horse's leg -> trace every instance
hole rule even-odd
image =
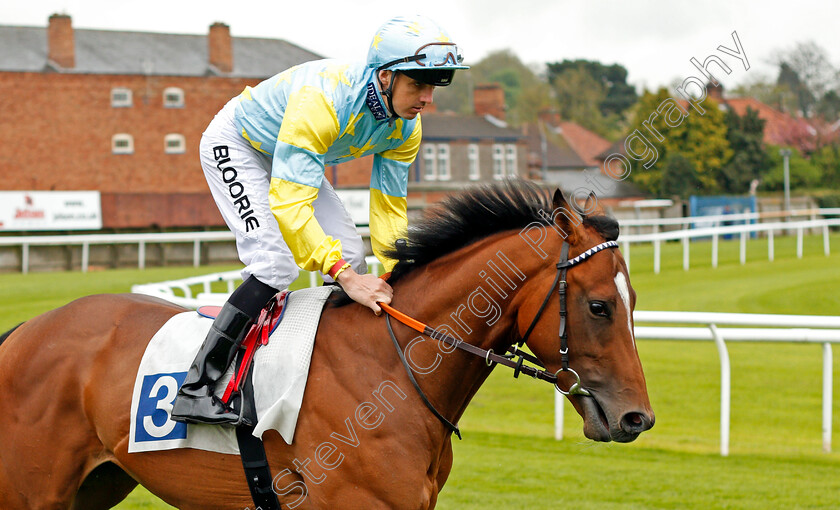
[[[106,510],[111,508],[121,501],[137,486],[138,482],[132,478],[113,462],[105,462],[93,469],[85,478],[74,499],[71,510]]]

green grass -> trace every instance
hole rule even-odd
[[[645,368],[651,402],[657,416],[657,425],[632,444],[594,443],[583,438],[581,420],[567,403],[563,441],[553,441],[553,394],[549,385],[525,378],[513,379],[509,370],[497,369],[480,390],[460,422],[465,441],[454,441],[455,466],[440,497],[438,509],[573,507],[585,509],[832,508],[840,507],[840,454],[821,451],[821,348],[817,345],[730,343],[729,348],[732,370],[732,403],[730,457],[719,456],[719,362],[714,344],[707,342],[639,341],[639,351]],[[632,283],[638,294],[638,309],[837,315],[840,310],[840,255],[823,256],[821,237],[807,237],[803,260],[795,257],[795,238],[776,238],[775,262],[767,262],[766,240],[749,241],[747,265],[738,264],[738,241],[722,242],[718,269],[710,268],[710,242],[692,243],[691,270],[682,271],[682,248],[677,242],[663,245],[661,274],[653,274],[652,249],[648,246],[632,246]],[[151,282],[228,269],[203,267],[81,273],[15,274],[0,275],[0,330],[78,296],[98,292],[126,292],[132,283]],[[140,487],[117,508],[129,510],[169,508]],[[833,431],[836,445],[840,440],[840,422],[835,415]],[[832,236],[833,251],[840,253],[840,236]],[[840,381],[835,376],[834,393],[840,396]]]

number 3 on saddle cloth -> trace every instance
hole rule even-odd
[[[254,426],[258,420],[254,400],[254,391],[252,381],[252,369],[255,352],[260,347],[268,344],[270,336],[281,322],[286,309],[286,301],[289,295],[289,291],[283,291],[271,299],[266,305],[244,339],[236,359],[236,366],[232,376],[221,399],[229,411],[237,414],[240,418],[234,425]],[[197,313],[205,318],[215,319],[221,308],[220,306],[202,306],[197,309]]]

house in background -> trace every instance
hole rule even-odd
[[[423,139],[418,159],[412,167],[410,183],[457,182],[488,182],[514,177],[528,177],[526,159],[526,144],[523,135],[517,130],[510,128],[505,121],[505,101],[503,88],[497,84],[484,84],[474,87],[474,115],[460,115],[452,113],[439,113],[434,110],[422,116],[423,128]]]
[[[713,86],[707,85],[708,96],[717,102],[722,110],[727,111],[731,110],[740,116],[744,116],[749,108],[754,110],[765,123],[763,139],[764,143],[779,146],[794,147],[804,153],[809,153],[816,149],[819,142],[818,131],[815,123],[800,117],[794,117],[784,112],[777,110],[753,97],[725,97],[723,85]]]
[[[643,197],[643,193],[630,183],[616,181],[603,173],[598,155],[611,146],[610,142],[576,123],[562,120],[557,112],[543,111],[536,122],[529,123],[523,126],[522,130],[528,141],[528,157],[529,173],[533,178],[549,185],[558,187],[568,194],[582,194],[586,190],[594,191],[604,205],[614,205],[621,200]]]
[[[0,161],[4,190],[96,190],[100,192],[104,229],[222,226],[223,222],[207,188],[197,155],[200,136],[217,111],[245,88],[294,65],[322,57],[283,40],[233,37],[227,24],[213,23],[207,35],[194,35],[74,29],[70,15],[50,15],[48,27],[0,26],[0,138],[14,145]]]

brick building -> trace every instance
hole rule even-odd
[[[246,87],[299,63],[323,57],[282,40],[234,37],[225,23],[213,23],[206,35],[192,35],[75,29],[69,15],[50,15],[47,27],[0,26],[0,138],[9,144],[0,165],[4,191],[63,191],[92,190],[100,192],[103,226],[105,230],[198,228],[224,225],[207,187],[197,155],[201,133],[218,110]],[[506,126],[504,94],[499,84],[478,85],[474,92],[475,115],[436,113],[433,106],[423,114],[424,139],[419,154],[410,171],[409,206],[419,210],[472,182],[491,181],[510,176],[528,177],[527,146],[522,133]],[[368,188],[371,157],[326,168],[326,177],[338,188]]]
[[[323,57],[282,40],[232,37],[228,25],[214,23],[206,36],[74,29],[69,15],[52,15],[47,28],[0,26],[0,137],[6,145],[0,166],[4,190],[97,190],[101,192],[103,224],[105,229],[193,227],[223,225],[205,183],[197,154],[200,135],[215,113],[241,90],[295,64]]]
[[[505,121],[505,110],[504,91],[499,84],[483,84],[475,87],[473,92],[474,102],[474,115],[458,115],[450,113],[439,113],[433,110],[423,115],[423,139],[419,155],[410,172],[410,183],[443,183],[454,182],[463,184],[476,181],[485,182],[511,177],[528,177],[526,161],[525,140],[519,131],[508,127]]]

